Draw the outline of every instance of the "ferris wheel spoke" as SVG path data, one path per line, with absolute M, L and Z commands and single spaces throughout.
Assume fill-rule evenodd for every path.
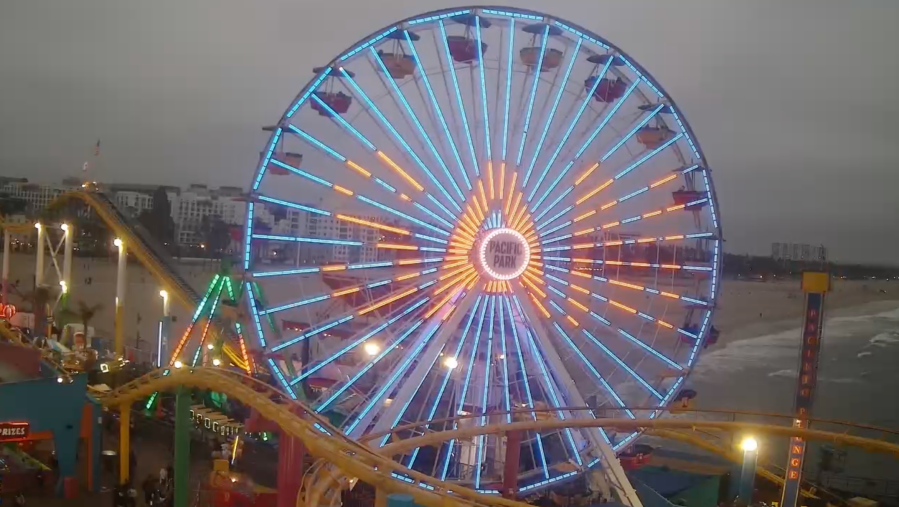
M 417 219 L 349 189 L 312 174 L 273 158 L 270 162 L 294 174 L 334 190 L 340 194 L 349 197 L 355 196 L 358 200 L 382 209 L 416 224 L 449 235 L 445 231 L 421 220 Z M 367 177 L 371 177 L 371 173 L 305 132 L 289 124 L 290 129 L 300 137 L 346 164 L 360 174 Z M 399 200 L 410 202 L 414 206 L 439 222 L 451 228 L 453 225 L 425 206 L 413 200 L 404 194 L 398 194 Z M 397 195 L 396 189 L 377 177 L 372 178 L 383 188 Z M 439 206 L 455 219 L 455 216 L 450 213 L 430 194 L 425 191 L 425 195 Z M 379 156 L 394 166 L 402 172 L 400 168 L 382 152 L 378 151 Z M 291 207 L 299 206 L 299 204 L 280 200 L 280 204 Z M 409 177 L 416 187 L 424 193 L 424 188 Z
M 589 92 L 585 96 L 578 111 L 547 162 L 543 170 L 543 175 L 546 175 L 555 162 L 572 133 L 587 107 L 597 88 L 606 74 L 612 62 L 610 57 L 598 75 L 596 76 Z M 574 164 L 573 159 L 559 174 L 536 203 L 534 205 L 532 209 L 536 210 L 540 205 L 548 196 L 552 189 L 556 188 L 561 180 Z M 539 184 L 533 188 L 532 194 L 539 188 Z
M 559 104 L 564 93 L 573 68 L 580 51 L 582 41 L 578 39 L 574 50 L 570 57 L 569 63 L 550 112 L 545 121 L 543 130 L 534 152 L 532 159 L 528 167 L 525 178 L 528 179 L 533 170 L 542 148 L 545 141 Z M 528 196 L 527 201 L 530 203 L 533 199 L 535 194 L 548 173 L 549 165 L 547 165 L 541 173 Z
M 440 327 L 439 333 L 430 338 L 431 344 L 427 350 L 422 352 L 417 365 L 408 375 L 404 374 L 407 382 L 414 386 L 414 390 L 409 386 L 403 385 L 397 387 L 397 391 L 391 398 L 406 400 L 405 404 L 397 411 L 395 406 L 391 405 L 382 413 L 370 432 L 377 433 L 386 429 L 388 421 L 391 429 L 395 428 L 403 418 L 409 407 L 418 394 L 424 381 L 432 371 L 436 362 L 444 353 L 460 322 L 472 307 L 474 299 L 470 297 L 470 292 L 461 292 L 463 286 L 459 286 L 457 290 L 453 292 L 453 304 L 458 305 L 459 311 L 455 311 L 455 306 L 448 306 L 442 313 L 430 312 L 426 313 L 424 318 L 429 318 L 433 315 L 431 326 Z M 381 439 L 380 446 L 384 446 L 391 436 L 389 432 Z M 443 387 L 438 395 L 438 400 L 442 398 L 446 383 L 445 379 Z M 456 348 L 458 354 L 462 347 L 458 346 Z M 448 368 L 447 374 L 451 373 L 452 368 Z
M 261 271 L 251 272 L 250 274 L 254 279 L 261 278 L 304 275 L 309 274 L 332 271 L 349 271 L 388 268 L 414 264 L 424 264 L 442 262 L 447 258 L 444 257 L 431 257 L 427 258 L 411 258 L 392 261 L 369 262 L 344 264 L 330 264 L 322 266 L 284 270 L 270 271 Z
M 446 361 L 453 361 L 448 365 L 438 392 L 430 408 L 426 419 L 427 423 L 422 429 L 424 433 L 430 428 L 430 424 L 433 420 L 451 378 L 454 370 L 457 366 L 474 318 L 481 303 L 483 296 L 479 294 L 468 314 L 468 319 L 454 353 Z M 407 462 L 407 468 L 412 468 L 420 451 L 420 447 L 414 449 Z M 385 445 L 386 440 L 381 442 L 381 446 Z
M 419 120 L 405 96 L 393 77 L 391 76 L 382 59 L 374 49 L 370 48 L 373 57 L 380 67 L 393 91 L 400 99 L 407 114 L 412 120 L 418 131 L 434 158 L 438 163 L 461 201 L 466 200 L 456 181 L 453 177 L 443 159 Z M 442 185 L 433 173 L 422 163 L 419 157 L 412 152 L 421 169 L 425 172 L 431 181 L 449 197 Z M 461 212 L 457 202 L 451 199 L 451 203 L 454 203 L 457 211 Z M 429 83 L 427 88 L 431 89 Z M 409 37 L 407 30 L 406 37 Z
M 479 166 L 470 127 L 467 117 L 461 91 L 459 86 L 457 73 L 454 62 L 449 48 L 445 26 L 443 20 L 439 20 L 438 24 L 440 31 L 444 53 L 452 80 L 456 100 L 465 135 L 468 143 L 470 157 L 475 177 L 479 177 L 480 173 Z M 449 87 L 447 87 L 447 93 L 449 93 Z
M 609 327 L 614 329 L 620 334 L 631 342 L 650 352 L 653 356 L 679 371 L 683 371 L 683 367 L 675 361 L 655 349 L 651 346 L 633 336 L 622 328 L 617 326 L 610 320 L 590 310 L 589 315 L 594 319 Z M 619 302 L 608 298 L 600 294 L 595 293 L 577 285 L 565 281 L 551 275 L 547 274 L 547 278 L 556 282 L 563 286 L 568 286 L 575 290 L 582 293 L 589 294 L 592 299 L 595 299 L 628 313 L 635 315 L 642 313 Z M 556 287 L 547 284 L 547 290 L 555 293 L 564 299 L 567 299 L 566 294 Z M 549 312 L 534 297 L 533 299 L 541 309 L 544 316 L 549 317 Z
M 529 100 L 516 161 L 516 167 L 520 167 L 531 119 L 536 92 L 538 88 L 540 80 L 540 75 L 543 65 L 550 25 L 547 24 L 544 29 L 543 35 L 541 39 L 541 48 L 539 54 L 538 64 L 533 69 L 534 76 Z M 527 172 L 522 182 L 522 189 L 526 188 L 531 172 Z
M 345 392 L 349 389 L 366 373 L 403 342 L 424 323 L 424 319 L 420 319 L 410 326 L 388 347 L 379 353 L 376 357 L 371 360 L 343 385 L 315 408 L 315 413 L 320 413 L 324 411 Z
M 509 316 L 509 320 L 517 356 L 519 372 L 522 378 L 524 386 L 527 402 L 527 407 L 533 410 L 535 407 L 528 374 L 526 368 L 518 331 L 518 326 L 513 316 L 513 312 L 510 298 L 504 295 L 505 306 Z M 541 432 L 535 432 L 539 457 L 542 468 L 544 479 L 549 479 L 549 475 L 543 443 L 543 438 Z M 535 422 L 537 419 L 536 412 L 531 411 L 531 417 Z
M 529 349 L 533 362 L 536 363 L 543 379 L 543 385 L 545 392 L 549 394 L 552 402 L 552 407 L 556 409 L 556 415 L 561 420 L 566 420 L 565 413 L 559 408 L 564 405 L 561 401 L 546 366 L 543 353 L 538 347 L 532 334 L 531 329 L 537 330 L 531 322 L 530 328 L 524 327 L 524 333 L 527 339 L 525 346 Z M 572 454 L 580 466 L 583 464 L 580 454 L 572 432 L 570 428 L 564 428 L 564 432 Z M 523 322 L 527 320 L 527 315 L 523 310 L 521 301 L 514 293 L 512 296 Z
M 580 327 L 583 334 L 610 358 L 643 386 L 654 396 L 659 400 L 663 399 L 662 394 L 648 383 L 645 379 L 623 361 L 584 327 Z M 557 296 L 563 297 L 565 302 L 588 315 L 592 314 L 588 307 L 581 303 L 562 291 L 558 291 Z M 550 298 L 552 307 L 563 314 L 570 323 L 576 327 L 579 327 L 579 322 L 559 307 L 557 303 Z
M 268 309 L 263 309 L 258 312 L 259 315 L 268 315 L 295 308 L 336 298 L 357 293 L 367 289 L 371 289 L 397 282 L 404 281 L 416 277 L 436 273 L 438 268 L 436 267 L 395 277 L 387 278 L 366 284 L 359 285 L 330 292 L 326 294 L 322 294 L 301 300 L 281 305 Z
M 492 295 L 488 297 L 490 307 L 489 313 L 490 315 L 486 348 L 484 381 L 482 386 L 480 426 L 485 426 L 487 422 L 487 416 L 488 402 L 491 373 L 491 369 L 493 361 L 493 345 L 496 305 L 496 296 Z M 484 454 L 483 456 L 485 435 L 479 435 L 476 454 L 475 471 L 475 488 L 479 489 L 481 485 L 481 463 L 483 462 Z
M 597 370 L 593 364 L 583 353 L 572 340 L 569 336 L 556 321 L 553 321 L 553 327 L 557 333 L 567 344 L 571 349 L 577 355 L 584 365 L 594 376 L 607 391 L 614 401 L 625 413 L 630 419 L 635 419 L 636 417 L 623 400 L 601 374 Z M 565 316 L 570 317 L 557 305 L 551 300 L 551 305 Z
M 621 107 L 627 100 L 636 87 L 639 81 L 635 80 L 629 87 L 623 96 L 617 102 L 592 133 L 588 139 L 583 143 L 581 147 L 572 158 L 565 166 L 555 180 L 560 181 L 580 158 L 615 115 Z M 553 190 L 556 186 L 551 184 L 547 191 Z M 536 212 L 535 205 L 531 211 Z M 544 201 L 542 196 L 539 202 Z
M 422 64 L 414 44 L 407 31 L 406 34 L 406 39 L 416 63 L 422 80 L 424 84 L 434 110 L 446 137 L 447 142 L 451 149 L 460 174 L 468 190 L 472 190 L 472 186 L 458 150 L 434 91 L 432 87 L 428 76 Z
M 484 319 L 486 314 L 487 304 L 485 299 L 478 320 L 478 325 L 470 355 L 468 366 L 456 410 L 454 414 L 458 415 L 462 413 L 465 406 L 468 391 L 470 386 L 471 376 L 474 370 L 478 347 L 482 334 Z M 451 439 L 448 443 L 448 449 L 445 455 L 441 473 L 441 482 L 446 479 L 452 455 L 452 450 L 454 447 L 455 439 Z M 458 428 L 457 421 L 453 420 L 453 430 Z
M 294 379 L 290 381 L 290 385 L 294 385 L 304 380 L 337 359 L 360 345 L 377 334 L 387 329 L 394 324 L 413 312 L 423 307 L 431 298 L 425 297 L 413 303 L 407 308 L 401 311 L 396 311 L 397 314 L 378 325 L 370 329 L 361 336 L 349 344 L 330 354 L 326 359 L 322 360 L 308 368 L 304 367 L 304 371 Z
M 384 126 L 402 146 L 407 153 L 411 156 L 418 166 L 429 178 L 441 192 L 449 203 L 460 212 L 462 211 L 458 204 L 444 187 L 409 145 L 403 137 L 395 128 L 392 124 L 350 75 L 346 71 L 345 69 L 341 69 L 345 80 L 350 83 L 356 95 L 362 98 Z M 392 77 L 388 77 L 400 96 L 402 92 L 397 89 Z M 379 151 L 378 154 L 381 158 L 385 158 L 384 152 Z M 378 62 L 383 63 L 375 51 L 375 56 Z M 400 169 L 394 162 L 391 166 L 395 169 Z M 424 188 L 419 184 L 416 188 L 420 191 Z M 430 141 L 425 134 L 423 134 L 428 141 Z
M 508 52 L 507 56 L 504 110 L 502 147 L 502 165 L 504 169 L 507 158 L 507 148 L 509 125 L 511 97 L 512 89 L 511 90 L 513 71 L 513 55 L 515 35 L 515 19 L 510 17 Z M 510 194 L 515 187 L 514 181 L 510 187 Z M 516 177 L 517 175 L 517 166 L 516 168 Z
M 408 354 L 401 364 L 387 380 L 374 396 L 370 397 L 369 401 L 361 412 L 353 418 L 351 423 L 344 430 L 344 434 L 351 434 L 355 428 L 361 424 L 376 405 L 380 404 L 382 399 L 389 391 L 393 389 L 396 382 L 405 375 L 412 363 L 418 358 L 440 327 L 443 321 L 438 319 L 431 328 L 424 332 L 424 336 L 416 347 Z M 430 366 L 432 367 L 443 347 L 441 345 Z M 411 402 L 415 394 L 407 399 L 407 403 Z M 415 390 L 417 392 L 421 385 L 420 381 Z M 420 379 L 423 383 L 424 376 Z M 409 406 L 407 404 L 403 410 Z

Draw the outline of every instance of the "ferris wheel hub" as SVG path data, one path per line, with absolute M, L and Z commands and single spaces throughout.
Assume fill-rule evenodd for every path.
M 498 228 L 491 230 L 481 238 L 477 249 L 478 255 L 476 262 L 483 274 L 495 280 L 513 280 L 522 274 L 526 268 L 530 259 L 530 248 L 526 239 L 521 233 L 514 229 L 508 228 Z

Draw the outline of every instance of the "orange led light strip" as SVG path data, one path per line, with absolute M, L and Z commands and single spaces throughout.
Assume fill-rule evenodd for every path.
M 377 155 L 389 165 L 393 169 L 405 179 L 414 187 L 419 191 L 423 191 L 424 187 L 421 185 L 413 178 L 401 168 L 392 160 L 385 154 L 382 151 L 378 150 Z
M 375 310 L 416 292 L 419 290 L 417 287 L 413 287 L 402 293 L 388 298 L 372 305 L 359 311 L 357 315 L 364 315 Z
M 362 225 L 403 235 L 412 235 L 409 231 L 402 229 L 362 219 L 359 218 L 341 214 L 335 215 L 337 219 L 350 222 L 357 224 Z
M 397 244 L 383 243 L 379 243 L 375 246 L 379 249 L 387 249 L 404 250 L 413 251 L 418 250 L 418 246 L 408 245 Z

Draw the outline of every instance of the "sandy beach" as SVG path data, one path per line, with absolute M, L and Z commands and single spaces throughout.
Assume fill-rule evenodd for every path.
M 801 327 L 803 297 L 798 280 L 770 282 L 758 282 L 724 279 L 713 323 L 722 332 L 717 348 L 732 342 Z M 829 318 L 887 311 L 899 308 L 899 282 L 868 280 L 833 280 L 832 290 L 826 297 L 826 309 Z

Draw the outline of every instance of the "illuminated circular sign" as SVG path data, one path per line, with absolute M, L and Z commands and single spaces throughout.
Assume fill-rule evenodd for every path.
M 483 273 L 496 280 L 510 280 L 520 276 L 527 267 L 530 257 L 530 252 L 527 241 L 523 235 L 514 229 L 506 228 L 499 228 L 489 231 L 483 238 L 478 249 L 480 266 Z

